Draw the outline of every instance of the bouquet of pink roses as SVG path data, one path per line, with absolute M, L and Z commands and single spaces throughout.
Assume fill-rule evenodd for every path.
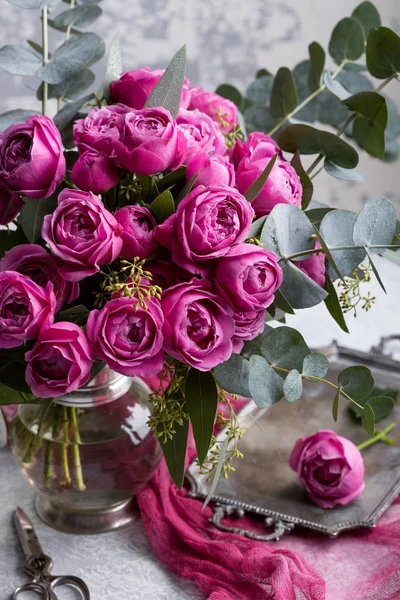
M 11 227 L 0 232 L 2 259 L 0 263 L 0 404 L 58 398 L 85 385 L 104 364 L 118 373 L 146 378 L 159 375 L 160 387 L 154 391 L 151 426 L 160 439 L 169 467 L 178 486 L 182 484 L 188 427 L 191 420 L 200 463 L 207 459 L 219 400 L 229 402 L 230 442 L 237 432 L 228 393 L 251 397 L 260 407 L 267 407 L 284 397 L 292 403 L 302 395 L 302 380 L 323 381 L 329 364 L 322 354 L 311 352 L 300 333 L 286 326 L 270 327 L 269 321 L 284 321 L 284 314 L 325 302 L 332 316 L 347 330 L 333 281 L 340 280 L 346 287 L 366 272 L 360 266 L 366 260 L 376 272 L 372 256 L 375 251 L 398 261 L 399 238 L 394 207 L 384 198 L 369 200 L 359 214 L 310 203 L 312 194 L 310 174 L 323 158 L 327 172 L 350 179 L 359 157 L 353 146 L 332 133 L 293 121 L 292 116 L 320 93 L 329 94 L 345 113 L 341 134 L 354 122 L 353 138 L 365 150 L 380 157 L 387 121 L 386 100 L 377 90 L 352 93 L 334 78 L 366 51 L 369 71 L 387 82 L 397 76 L 398 66 L 383 66 L 376 37 L 390 35 L 391 45 L 398 49 L 400 39 L 376 22 L 368 31 L 363 10 L 335 27 L 329 51 L 339 66 L 333 75 L 325 67 L 324 49 L 310 46 L 308 101 L 290 71 L 284 67 L 274 76 L 262 71 L 245 99 L 233 86 L 221 86 L 219 95 L 190 85 L 185 78 L 185 48 L 181 49 L 164 72 L 142 68 L 121 74 L 118 45 L 113 41 L 105 85 L 99 92 L 74 99 L 78 73 L 87 80 L 90 63 L 104 53 L 104 43 L 95 34 L 79 32 L 80 5 L 60 14 L 49 24 L 67 32 L 65 43 L 49 57 L 46 36 L 40 49 L 26 50 L 36 59 L 23 66 L 9 59 L 10 46 L 0 48 L 0 66 L 14 73 L 35 74 L 42 80 L 38 93 L 43 103 L 43 116 L 13 110 L 2 117 L 4 131 L 0 135 L 0 223 Z M 374 381 L 365 366 L 344 369 L 336 386 L 335 407 L 341 396 L 355 404 L 370 394 Z M 390 408 L 387 398 L 371 398 L 363 409 L 363 424 L 373 436 L 375 416 Z M 66 102 L 53 120 L 45 114 L 49 96 Z M 299 154 L 319 155 L 306 173 Z M 45 32 L 49 22 L 47 2 L 39 2 Z M 253 97 L 270 86 L 266 105 Z M 291 163 L 283 151 L 293 154 Z

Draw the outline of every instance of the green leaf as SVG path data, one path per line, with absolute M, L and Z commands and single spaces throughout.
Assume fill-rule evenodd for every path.
M 290 261 L 282 265 L 284 279 L 281 287 L 279 291 L 284 295 L 289 303 L 294 309 L 303 308 L 308 308 L 316 305 L 323 301 L 327 295 L 326 291 L 314 281 L 292 262 Z
M 59 98 L 74 99 L 91 86 L 95 80 L 95 74 L 89 69 L 84 67 L 78 71 L 61 83 L 60 84 L 48 85 L 48 98 Z M 37 98 L 42 101 L 43 82 L 37 90 Z
M 311 180 L 307 173 L 304 169 L 300 158 L 300 154 L 297 149 L 292 158 L 291 163 L 296 172 L 300 179 L 302 186 L 302 209 L 303 211 L 307 208 L 310 203 L 312 199 L 313 191 L 313 185 Z
M 285 398 L 289 403 L 293 403 L 300 399 L 302 394 L 303 390 L 302 378 L 299 372 L 295 368 L 289 372 L 283 384 L 283 391 Z
M 0 383 L 0 406 L 10 405 L 15 404 L 23 404 L 31 401 L 35 399 L 35 396 L 13 389 L 2 383 Z
M 287 67 L 283 67 L 278 70 L 273 83 L 269 107 L 271 116 L 274 118 L 279 118 L 284 117 L 291 113 L 297 107 L 297 92 L 295 82 L 291 71 Z
M 332 407 L 332 415 L 335 422 L 337 422 L 338 418 L 339 405 L 341 390 L 340 384 L 335 394 L 334 401 Z
M 361 400 L 370 394 L 374 386 L 374 380 L 370 370 L 364 366 L 353 366 L 345 368 L 339 375 L 338 379 L 341 389 L 344 392 L 354 400 Z
M 374 387 L 370 395 L 362 400 L 358 400 L 358 404 L 360 404 L 361 408 L 353 403 L 349 403 L 349 409 L 352 415 L 354 415 L 357 419 L 361 419 L 362 411 L 363 407 L 368 403 L 370 399 L 384 398 L 384 400 L 376 411 L 376 421 L 384 419 L 391 411 L 394 407 L 399 392 L 393 389 Z M 389 398 L 392 402 L 388 402 L 387 398 Z
M 318 353 L 312 353 L 304 358 L 302 370 L 302 375 L 305 377 L 314 376 L 312 377 L 324 378 L 328 372 L 329 362 L 325 355 Z
M 24 360 L 24 354 L 27 350 L 22 346 L 17 348 L 9 350 L 2 350 L 0 353 L 0 382 L 9 387 L 25 394 L 30 394 L 31 391 L 25 380 L 26 363 Z
M 173 196 L 169 190 L 165 190 L 151 202 L 150 207 L 158 222 L 161 223 L 163 222 L 170 216 L 175 213 L 175 204 Z
M 367 403 L 373 410 L 376 421 L 383 419 L 389 415 L 392 411 L 395 404 L 393 399 L 389 396 L 376 396 L 368 399 Z
M 325 52 L 321 45 L 317 42 L 312 42 L 308 47 L 310 59 L 310 67 L 308 79 L 308 86 L 311 91 L 315 91 L 320 87 L 321 83 L 321 77 L 325 64 Z
M 367 403 L 364 407 L 361 418 L 363 427 L 372 438 L 375 433 L 375 415 L 372 407 Z
M 296 330 L 286 326 L 273 328 L 268 334 L 264 336 L 261 348 L 262 355 L 273 367 L 277 367 L 289 370 L 296 369 L 300 372 L 302 371 L 303 363 L 305 357 L 310 354 L 310 350 L 301 334 Z
M 240 108 L 243 100 L 242 96 L 239 90 L 235 87 L 229 84 L 222 84 L 217 87 L 215 94 L 216 93 L 225 98 L 231 101 L 239 108 Z
M 86 6 L 78 6 L 60 13 L 54 18 L 54 22 L 57 28 L 58 27 L 72 26 L 79 30 L 84 29 L 96 21 L 102 14 L 102 9 L 96 5 L 88 5 Z
M 21 8 L 26 9 L 40 9 L 45 7 L 45 6 L 49 7 L 57 5 L 61 0 L 8 0 L 8 2 Z
M 194 174 L 189 180 L 182 188 L 176 197 L 175 202 L 175 206 L 178 206 L 181 201 L 188 195 L 193 188 L 195 183 L 198 176 L 198 174 Z
M 352 147 L 337 136 L 329 132 L 319 130 L 307 125 L 297 124 L 288 126 L 279 134 L 278 143 L 282 150 L 293 153 L 299 150 L 300 154 L 322 154 L 332 162 L 344 168 L 352 169 L 356 167 L 358 163 L 358 154 Z
M 224 463 L 226 451 L 227 451 L 229 443 L 229 438 L 227 435 L 220 448 L 220 452 L 212 484 L 211 483 L 210 489 L 206 498 L 203 505 L 202 510 L 206 508 L 212 498 L 214 494 L 221 475 L 222 469 Z
M 193 433 L 199 462 L 202 464 L 206 458 L 210 445 L 213 432 L 218 402 L 218 394 L 216 384 L 213 376 L 211 372 L 204 372 L 191 368 L 186 379 L 185 390 L 186 405 L 193 428 Z
M 381 21 L 379 13 L 375 6 L 369 1 L 363 2 L 354 9 L 352 16 L 358 20 L 361 24 L 364 33 L 365 39 L 367 39 L 369 31 L 374 28 L 379 28 L 381 24 Z
M 87 307 L 82 304 L 77 305 L 67 309 L 63 310 L 56 315 L 57 320 L 64 321 L 72 322 L 81 325 L 85 325 L 90 311 L 89 311 Z
M 289 302 L 280 289 L 278 289 L 275 293 L 274 303 L 278 309 L 282 310 L 285 313 L 291 314 L 295 314 L 295 312 L 293 308 Z
M 48 62 L 44 64 L 37 74 L 42 80 L 51 84 L 56 84 L 60 83 L 85 66 L 89 66 L 101 58 L 105 52 L 105 43 L 96 33 L 84 33 L 77 36 L 74 36 L 67 40 L 59 47 L 55 51 Z
M 383 197 L 379 197 L 368 201 L 358 215 L 354 225 L 353 238 L 355 244 L 364 246 L 368 248 L 374 245 L 391 245 L 396 229 L 396 212 L 393 204 Z M 381 252 L 382 250 L 371 248 L 371 251 Z
M 264 248 L 273 252 L 278 256 L 286 259 L 296 253 L 315 248 L 315 241 L 311 237 L 314 233 L 312 225 L 308 218 L 301 209 L 293 205 L 280 203 L 275 206 L 268 217 L 262 230 L 261 236 L 260 240 Z
M 170 188 L 177 184 L 184 185 L 186 181 L 186 167 L 182 166 L 176 170 L 169 173 L 157 181 L 157 187 L 160 192 Z
M 366 254 L 364 249 L 355 248 L 344 250 L 335 250 L 335 248 L 342 247 L 351 247 L 355 245 L 353 239 L 353 232 L 357 216 L 355 213 L 345 210 L 335 210 L 326 214 L 321 223 L 320 228 L 321 235 L 330 251 L 337 266 L 342 276 L 346 276 L 351 275 L 352 271 L 364 260 Z M 327 270 L 329 276 L 334 277 L 337 275 L 329 264 Z
M 119 79 L 123 70 L 120 43 L 119 36 L 115 35 L 111 41 L 108 51 L 106 66 L 105 76 L 103 84 L 103 90 L 102 90 L 104 98 L 108 101 L 110 98 L 110 83 L 115 80 Z
M 73 101 L 67 103 L 57 114 L 54 118 L 54 122 L 60 131 L 64 130 L 75 117 L 80 110 L 85 104 L 93 99 L 94 95 L 92 93 Z
M 29 118 L 36 115 L 37 113 L 33 111 L 21 109 L 13 109 L 15 110 L 8 111 L 0 115 L 0 131 L 3 131 L 8 128 L 12 124 L 24 121 Z
M 340 180 L 349 181 L 353 181 L 364 182 L 365 180 L 363 176 L 358 172 L 354 169 L 344 169 L 336 165 L 329 161 L 330 160 L 325 159 L 324 164 L 324 168 L 327 173 L 333 177 Z
M 323 81 L 327 89 L 336 96 L 342 101 L 348 98 L 351 94 L 337 79 L 333 79 L 329 71 L 325 70 L 324 74 Z
M 377 29 L 371 29 L 368 35 L 366 52 L 367 60 L 367 67 L 370 74 L 379 79 L 384 79 L 396 73 L 400 72 L 400 38 L 395 32 L 388 28 L 384 27 L 380 27 Z
M 329 312 L 339 326 L 344 332 L 349 333 L 348 327 L 347 327 L 341 307 L 335 288 L 329 277 L 330 276 L 326 276 L 325 283 L 325 289 L 328 293 L 328 295 L 324 301 L 327 308 Z
M 37 56 L 37 54 L 26 48 L 13 45 L 5 45 L 0 48 L 0 68 L 13 75 L 32 76 L 36 75 L 42 64 L 42 59 Z
M 267 133 L 274 127 L 279 123 L 279 119 L 274 119 L 270 114 L 269 108 L 266 106 L 255 105 L 245 110 L 244 115 L 246 126 L 249 132 L 257 131 L 261 131 Z
M 186 66 L 186 46 L 183 46 L 175 55 L 157 84 L 151 93 L 146 103 L 145 107 L 162 107 L 168 110 L 175 119 L 179 111 Z
M 336 209 L 333 208 L 313 200 L 305 213 L 308 217 L 312 223 L 320 223 L 326 214 L 331 211 Z
M 268 217 L 267 215 L 263 215 L 265 216 L 259 218 L 254 221 L 253 222 L 249 230 L 248 237 L 248 239 L 253 238 L 258 238 L 261 234 L 264 225 Z
M 228 360 L 218 365 L 214 369 L 214 376 L 219 386 L 229 393 L 236 394 L 245 397 L 250 397 L 249 384 L 248 386 L 249 372 L 249 361 L 237 354 L 232 354 Z
M 278 155 L 276 153 L 269 161 L 267 165 L 263 171 L 260 175 L 250 186 L 243 195 L 251 203 L 259 194 L 262 190 L 275 164 Z
M 24 205 L 18 218 L 18 221 L 30 243 L 35 243 L 41 236 L 41 230 L 43 223 L 44 217 L 49 214 L 52 214 L 57 206 L 57 198 L 55 194 L 47 198 L 38 200 L 28 199 L 26 200 Z
M 256 404 L 262 408 L 267 408 L 281 399 L 283 395 L 283 380 L 273 369 L 263 357 L 255 355 L 250 358 L 249 388 L 251 396 Z
M 384 285 L 377 269 L 374 263 L 371 255 L 368 249 L 367 252 L 366 251 L 370 264 L 370 265 L 375 275 L 380 286 L 384 292 L 385 293 L 387 293 Z
M 376 92 L 365 91 L 358 93 L 343 101 L 347 107 L 358 115 L 354 122 L 353 129 L 353 135 L 361 147 L 365 149 L 370 155 L 383 159 L 385 151 L 385 131 L 388 119 L 388 112 L 385 98 Z
M 317 238 L 320 243 L 322 249 L 328 262 L 336 274 L 338 278 L 344 279 L 337 264 L 331 252 L 324 239 L 315 225 L 313 225 L 314 231 Z
M 170 475 L 178 489 L 181 489 L 183 485 L 185 466 L 185 462 L 188 439 L 189 422 L 186 418 L 182 426 L 176 423 L 174 425 L 176 433 L 174 434 L 172 439 L 168 439 L 166 443 L 160 444 L 165 458 Z
M 341 64 L 345 60 L 349 60 L 354 61 L 361 57 L 364 51 L 364 46 L 365 46 L 363 29 L 360 22 L 355 17 L 349 17 L 341 20 L 335 27 L 332 33 L 329 45 L 329 52 L 331 56 L 337 64 Z
M 258 78 L 250 84 L 246 91 L 246 98 L 255 104 L 264 106 L 269 105 L 274 78 L 271 75 Z
M 15 246 L 22 244 L 28 243 L 29 241 L 25 236 L 22 231 L 22 230 L 19 226 L 18 229 L 12 229 L 0 228 L 0 258 L 2 258 L 6 252 Z

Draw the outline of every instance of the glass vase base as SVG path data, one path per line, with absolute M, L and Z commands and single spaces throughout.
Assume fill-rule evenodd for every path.
M 69 509 L 54 502 L 47 496 L 40 494 L 36 497 L 36 509 L 39 516 L 46 524 L 53 528 L 63 532 L 83 535 L 103 533 L 128 526 L 133 521 L 137 518 L 136 502 L 134 497 L 130 498 L 122 503 L 115 504 L 109 507 L 105 508 L 86 511 L 73 508 Z

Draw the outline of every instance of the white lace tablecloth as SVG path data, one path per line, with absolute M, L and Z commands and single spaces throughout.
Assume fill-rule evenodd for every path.
M 0 600 L 7 600 L 16 587 L 27 580 L 23 570 L 24 557 L 13 523 L 13 511 L 19 504 L 31 517 L 45 552 L 54 559 L 54 574 L 73 574 L 85 579 L 91 593 L 91 600 L 203 600 L 205 597 L 192 582 L 175 577 L 164 567 L 153 553 L 144 531 L 139 515 L 131 526 L 117 531 L 100 535 L 80 536 L 61 533 L 52 529 L 40 521 L 34 509 L 34 491 L 23 477 L 9 449 L 1 449 L 0 454 Z M 69 596 L 60 594 L 60 600 L 75 600 L 77 596 L 72 592 Z M 23 600 L 36 600 L 37 596 L 24 594 Z

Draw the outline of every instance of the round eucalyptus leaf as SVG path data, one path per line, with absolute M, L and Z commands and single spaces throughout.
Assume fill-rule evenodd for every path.
M 230 393 L 237 394 L 246 397 L 250 397 L 249 382 L 249 361 L 237 354 L 232 354 L 230 358 L 225 362 L 219 365 L 214 368 L 214 376 L 218 384 L 225 390 Z
M 361 417 L 362 421 L 362 424 L 364 428 L 372 438 L 375 434 L 375 415 L 372 407 L 368 404 L 366 404 L 363 409 Z
M 342 276 L 350 276 L 354 269 L 365 259 L 366 253 L 364 249 L 352 248 L 355 244 L 353 238 L 353 232 L 355 223 L 357 219 L 357 214 L 346 210 L 335 210 L 327 213 L 321 222 L 320 229 L 321 236 L 329 249 L 338 268 Z M 329 276 L 336 279 L 337 275 L 332 266 L 327 264 L 327 272 Z M 338 248 L 344 247 L 350 247 L 350 249 L 334 250 Z
M 252 398 L 257 405 L 262 408 L 266 408 L 279 401 L 283 395 L 283 380 L 272 368 L 263 357 L 254 355 L 250 359 L 249 390 Z
M 384 418 L 389 415 L 392 411 L 395 404 L 393 398 L 386 396 L 377 396 L 368 399 L 367 403 L 373 410 L 375 417 L 376 421 Z
M 278 71 L 274 79 L 269 106 L 271 115 L 274 118 L 279 118 L 284 117 L 290 113 L 296 108 L 298 96 L 294 79 L 291 71 L 286 67 L 281 67 Z
M 30 76 L 36 75 L 42 64 L 42 59 L 34 52 L 29 49 L 13 45 L 5 45 L 0 48 L 0 68 L 13 75 Z
M 309 89 L 313 91 L 319 88 L 321 84 L 321 77 L 325 64 L 325 52 L 321 45 L 317 42 L 313 42 L 308 47 L 309 51 L 310 61 L 310 67 L 308 79 L 308 85 Z
M 293 403 L 300 399 L 302 394 L 303 390 L 302 378 L 299 372 L 295 368 L 289 372 L 286 378 L 283 385 L 283 391 L 285 399 L 290 403 Z
M 381 24 L 381 19 L 378 11 L 374 5 L 369 1 L 364 1 L 353 10 L 352 16 L 360 22 L 364 32 L 365 38 L 367 38 L 369 31 L 374 28 L 379 28 Z
M 216 93 L 225 98 L 231 101 L 240 109 L 242 102 L 242 96 L 239 90 L 235 87 L 229 84 L 222 84 L 216 89 Z
M 270 114 L 268 106 L 255 105 L 245 110 L 244 115 L 246 126 L 249 132 L 257 131 L 261 131 L 267 133 L 279 123 L 279 119 L 274 119 Z
M 0 132 L 1 132 L 8 128 L 12 124 L 24 121 L 31 117 L 36 115 L 38 113 L 33 111 L 21 109 L 16 109 L 14 110 L 8 111 L 0 115 Z
M 302 371 L 302 375 L 306 377 L 311 376 L 320 378 L 324 378 L 328 370 L 329 365 L 329 361 L 323 354 L 319 353 L 312 353 L 304 358 Z
M 329 45 L 329 53 L 338 65 L 345 60 L 349 60 L 354 61 L 361 57 L 364 51 L 364 46 L 365 46 L 363 29 L 360 22 L 355 17 L 349 17 L 341 20 L 335 27 L 332 33 Z
M 26 9 L 41 9 L 45 7 L 50 7 L 59 4 L 62 0 L 8 0 L 8 2 L 21 8 Z
M 271 92 L 274 80 L 272 76 L 268 75 L 256 79 L 255 81 L 250 84 L 246 91 L 246 97 L 253 103 L 259 105 L 269 105 Z
M 322 302 L 328 296 L 327 292 L 298 267 L 292 261 L 282 264 L 283 276 L 283 283 L 279 290 L 284 296 L 289 303 L 291 307 L 295 309 L 312 307 Z M 301 261 L 299 264 L 301 268 Z
M 311 223 L 308 218 L 301 209 L 293 205 L 280 203 L 275 206 L 268 217 L 262 229 L 260 240 L 264 248 L 273 252 L 282 258 L 287 258 L 292 255 L 302 251 L 314 248 L 315 242 L 311 237 L 313 234 L 313 228 Z
M 369 369 L 364 366 L 352 366 L 342 370 L 338 377 L 338 381 L 341 389 L 344 392 L 354 400 L 361 400 L 370 394 L 374 386 L 374 379 Z
M 359 172 L 354 169 L 344 169 L 335 165 L 326 159 L 325 158 L 324 165 L 325 171 L 330 175 L 335 178 L 340 180 L 349 181 L 353 181 L 364 182 L 365 180 L 363 176 Z
M 56 27 L 72 26 L 79 30 L 84 29 L 96 21 L 102 14 L 102 9 L 96 5 L 88 5 L 86 6 L 78 6 L 58 14 L 54 19 L 54 23 Z
M 82 107 L 88 102 L 94 98 L 93 94 L 89 94 L 85 96 L 71 102 L 68 102 L 57 114 L 54 118 L 54 121 L 59 130 L 65 129 L 71 121 L 75 118 Z
M 393 204 L 383 197 L 378 197 L 367 202 L 359 214 L 355 222 L 353 234 L 354 244 L 369 247 L 375 245 L 391 245 L 396 229 L 396 212 Z M 372 251 L 380 252 L 383 250 L 371 248 Z
M 384 79 L 396 73 L 400 72 L 400 38 L 395 32 L 388 28 L 384 27 L 380 27 L 377 29 L 371 29 L 368 35 L 366 52 L 367 60 L 367 67 L 370 74 L 379 79 Z
M 79 96 L 95 82 L 95 75 L 89 68 L 84 67 L 82 68 L 60 84 L 48 85 L 48 98 L 64 98 L 69 100 L 73 100 Z M 37 97 L 40 101 L 42 98 L 43 84 L 41 84 L 37 91 Z
M 262 356 L 274 367 L 278 367 L 289 370 L 296 369 L 301 373 L 304 358 L 311 353 L 302 335 L 296 330 L 287 326 L 283 326 L 272 329 L 267 335 L 264 335 L 261 347 Z

